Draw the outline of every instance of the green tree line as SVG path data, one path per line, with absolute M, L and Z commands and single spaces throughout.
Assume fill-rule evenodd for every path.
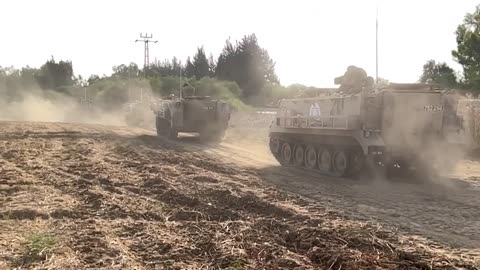
M 185 64 L 175 57 L 161 61 L 155 61 L 145 68 L 140 68 L 136 63 L 122 64 L 113 66 L 111 75 L 107 76 L 92 75 L 88 78 L 74 75 L 73 65 L 71 61 L 56 61 L 53 57 L 39 68 L 24 67 L 20 69 L 0 67 L 0 97 L 8 102 L 21 99 L 24 94 L 35 89 L 56 91 L 72 97 L 82 97 L 86 92 L 91 101 L 104 107 L 113 109 L 119 105 L 132 100 L 132 96 L 138 97 L 138 89 L 151 90 L 154 96 L 163 97 L 173 94 L 178 96 L 180 85 L 186 82 L 195 87 L 197 95 L 209 95 L 225 99 L 237 108 L 243 108 L 249 105 L 262 106 L 275 104 L 279 99 L 299 95 L 316 89 L 297 84 L 286 87 L 281 85 L 275 71 L 275 63 L 270 57 L 267 51 L 261 47 L 255 34 L 245 36 L 240 40 L 233 43 L 227 39 L 218 59 L 213 58 L 212 53 L 208 57 L 203 47 L 198 47 L 193 57 L 186 59 Z

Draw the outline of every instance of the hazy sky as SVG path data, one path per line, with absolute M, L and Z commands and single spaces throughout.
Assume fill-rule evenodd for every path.
M 183 60 L 194 53 L 197 46 L 204 45 L 207 52 L 217 57 L 228 37 L 235 40 L 246 34 L 255 33 L 262 47 L 266 48 L 276 63 L 276 70 L 282 84 L 299 83 L 316 86 L 332 86 L 334 77 L 342 75 L 348 65 L 355 65 L 365 68 L 370 75 L 375 76 L 375 6 L 379 2 L 379 76 L 397 82 L 416 82 L 427 59 L 433 59 L 446 62 L 456 69 L 461 70 L 451 57 L 451 50 L 456 47 L 454 31 L 467 12 L 473 12 L 478 1 L 468 0 L 390 0 L 351 0 L 323 1 L 319 0 L 273 1 L 247 0 L 237 1 L 220 0 L 134 1 L 52 0 L 38 1 L 17 0 L 1 2 L 2 20 L 0 50 L 0 65 L 20 67 L 27 65 L 38 67 L 52 55 L 58 60 L 72 60 L 75 73 L 86 77 L 92 74 L 110 74 L 113 65 L 132 62 L 143 65 L 143 44 L 134 42 L 142 31 L 150 33 L 160 42 L 151 45 L 150 60 L 170 58 L 176 56 Z

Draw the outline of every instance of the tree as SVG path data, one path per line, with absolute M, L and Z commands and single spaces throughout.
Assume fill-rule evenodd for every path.
M 7 67 L 0 70 L 0 92 L 2 101 L 5 100 L 8 102 L 21 99 L 21 94 L 22 88 L 20 71 L 12 67 Z
M 94 74 L 90 75 L 90 76 L 87 81 L 87 84 L 90 85 L 98 81 L 100 81 L 100 77 L 98 75 Z
M 168 76 L 180 76 L 180 70 L 183 74 L 184 73 L 184 69 L 182 65 L 181 61 L 180 61 L 174 56 L 172 60 L 171 68 L 172 66 L 171 72 L 169 72 Z
M 188 57 L 186 63 L 185 69 L 185 73 L 186 77 L 190 78 L 195 76 L 195 67 L 192 62 L 191 63 L 190 57 Z
M 198 48 L 197 47 L 197 51 L 193 59 L 193 66 L 194 74 L 193 74 L 197 80 L 198 80 L 204 77 L 208 77 L 210 74 L 210 67 L 209 62 L 207 59 L 203 46 Z
M 148 69 L 147 73 L 148 77 L 155 77 L 153 78 L 172 76 L 179 76 L 180 74 L 180 68 L 182 71 L 182 73 L 184 73 L 184 69 L 180 61 L 175 57 L 173 57 L 171 61 L 167 59 L 162 62 L 158 61 L 156 61 L 148 67 Z
M 236 47 L 228 40 L 226 40 L 226 43 L 220 55 L 219 55 L 216 67 L 215 72 L 216 77 L 223 80 L 237 81 L 235 70 L 236 63 L 237 59 L 237 54 Z
M 375 83 L 375 86 L 379 88 L 383 88 L 388 86 L 390 84 L 389 80 L 388 80 L 384 78 L 379 77 Z
M 212 54 L 211 53 L 208 60 L 209 68 L 209 77 L 214 77 L 215 75 L 216 62 L 215 61 Z
M 219 79 L 235 81 L 244 91 L 244 99 L 254 98 L 260 96 L 264 85 L 267 83 L 279 84 L 279 80 L 275 73 L 275 64 L 269 55 L 267 51 L 259 46 L 256 36 L 254 34 L 245 36 L 234 46 L 228 39 L 223 50 L 218 59 L 215 72 L 216 75 Z
M 37 82 L 34 76 L 40 72 L 40 69 L 32 68 L 27 65 L 26 67 L 22 68 L 20 72 L 21 82 L 24 88 L 31 88 L 37 86 Z
M 446 63 L 437 63 L 433 60 L 429 60 L 424 64 L 423 68 L 423 72 L 420 78 L 420 82 L 425 83 L 431 82 L 432 83 L 439 84 L 445 87 L 449 87 L 451 88 L 457 86 L 457 78 L 453 69 L 449 67 Z
M 120 66 L 114 66 L 112 69 L 113 72 L 112 77 L 123 79 L 136 78 L 140 76 L 141 72 L 137 64 L 132 62 L 128 66 L 124 64 L 118 65 Z
M 456 33 L 457 50 L 453 50 L 452 54 L 454 58 L 463 68 L 464 81 L 469 88 L 473 88 L 480 89 L 480 5 L 478 5 L 473 13 L 468 13 L 465 15 L 463 23 L 458 26 L 455 35 Z
M 59 89 L 60 86 L 70 86 L 74 84 L 74 77 L 72 63 L 71 61 L 61 61 L 57 63 L 53 58 L 53 57 L 45 63 L 35 75 L 35 77 L 41 88 L 46 89 Z

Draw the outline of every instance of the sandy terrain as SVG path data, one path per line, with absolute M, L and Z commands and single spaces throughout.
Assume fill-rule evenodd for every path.
M 52 269 L 298 269 L 480 269 L 480 190 L 477 180 L 479 164 L 472 161 L 461 163 L 455 177 L 418 182 L 406 179 L 382 181 L 374 180 L 332 179 L 296 169 L 279 167 L 265 148 L 266 130 L 257 127 L 268 125 L 268 120 L 235 119 L 224 142 L 216 146 L 200 145 L 194 138 L 185 137 L 176 142 L 161 140 L 154 136 L 152 131 L 130 128 L 83 124 L 0 122 L 0 269 L 33 268 Z

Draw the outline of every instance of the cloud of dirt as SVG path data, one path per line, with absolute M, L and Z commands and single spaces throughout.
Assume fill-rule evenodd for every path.
M 98 107 L 89 106 L 85 103 L 81 103 L 79 99 L 71 96 L 54 91 L 38 90 L 24 90 L 19 93 L 14 100 L 9 101 L 5 98 L 0 97 L 0 120 L 5 121 L 29 121 L 52 122 L 90 123 L 94 124 L 117 125 L 125 125 L 124 114 L 120 108 L 115 111 L 107 111 Z
M 449 136 L 455 133 L 461 128 L 461 122 L 457 117 L 457 110 L 455 100 L 459 98 L 457 95 L 443 96 L 439 93 L 406 92 L 397 94 L 391 93 L 384 95 L 384 103 L 381 127 L 385 143 L 402 163 L 412 165 L 423 173 L 431 175 L 448 175 L 452 173 L 457 165 L 467 154 L 467 141 L 465 135 L 455 134 L 456 138 Z M 444 102 L 446 97 L 448 102 Z
M 244 144 L 259 145 L 266 147 L 268 146 L 268 138 L 269 126 L 274 118 L 275 114 L 263 114 L 256 111 L 250 112 L 236 112 L 232 113 L 229 123 L 229 128 L 227 131 L 227 136 L 225 139 L 227 142 L 244 143 Z M 263 111 L 260 108 L 259 111 Z

